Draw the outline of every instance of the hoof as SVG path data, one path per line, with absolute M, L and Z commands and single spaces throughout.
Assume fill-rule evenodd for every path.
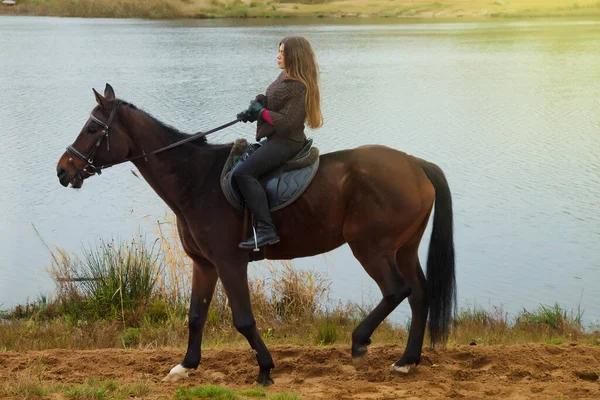
M 264 371 L 260 371 L 258 376 L 256 380 L 257 383 L 265 387 L 267 387 L 273 384 L 274 384 L 274 380 L 270 377 L 270 370 L 266 370 Z
M 274 382 L 274 381 L 271 377 L 267 377 L 263 379 L 257 377 L 256 382 L 260 385 L 266 387 L 270 386 L 275 383 Z
M 259 376 L 256 380 L 257 383 L 262 386 L 267 387 L 272 385 L 273 383 L 274 385 L 274 380 L 269 376 L 263 377 Z
M 189 376 L 189 371 L 193 370 L 194 369 L 184 367 L 180 364 L 178 364 L 178 365 L 172 368 L 169 373 L 164 379 L 163 377 L 163 382 L 175 382 L 180 380 L 187 379 Z
M 356 364 L 361 364 L 365 356 L 367 355 L 368 351 L 368 347 L 371 343 L 371 339 L 367 337 L 367 339 L 364 343 L 358 344 L 359 342 L 353 340 L 352 349 L 352 356 L 353 362 L 356 366 Z
M 357 348 L 353 350 L 352 359 L 353 364 L 356 366 L 363 364 L 365 357 L 368 353 L 368 347 L 365 345 Z
M 390 368 L 390 372 L 394 375 L 404 375 L 408 374 L 411 368 L 411 365 L 407 365 L 397 366 L 394 364 L 392 364 Z

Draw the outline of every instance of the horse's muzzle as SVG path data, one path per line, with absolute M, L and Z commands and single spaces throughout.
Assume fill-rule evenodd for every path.
M 68 170 L 63 167 L 59 165 L 57 168 L 57 176 L 61 185 L 66 187 L 71 183 L 71 187 L 76 189 L 81 188 L 83 184 L 83 180 L 81 176 L 77 173 L 73 174 L 68 172 Z
M 65 187 L 67 187 L 70 181 L 67 170 L 61 166 L 57 166 L 57 176 L 61 185 Z

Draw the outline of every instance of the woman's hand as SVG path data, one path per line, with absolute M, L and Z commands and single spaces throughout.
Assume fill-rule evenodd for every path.
M 236 118 L 240 121 L 245 123 L 250 121 L 250 116 L 248 110 L 248 109 L 237 114 Z M 255 121 L 251 121 L 249 122 L 253 122 Z
M 260 116 L 262 112 L 265 108 L 260 101 L 252 100 L 249 105 L 248 109 L 245 110 L 237 114 L 237 119 L 242 122 L 246 123 L 247 122 L 255 122 Z
M 252 100 L 249 107 L 247 111 L 250 117 L 248 120 L 252 122 L 256 121 L 260 116 L 262 112 L 265 108 L 260 102 L 256 100 Z

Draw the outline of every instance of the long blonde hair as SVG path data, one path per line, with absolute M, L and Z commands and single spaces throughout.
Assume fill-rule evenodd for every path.
M 285 38 L 279 43 L 284 45 L 284 60 L 286 72 L 289 78 L 297 80 L 303 83 L 306 88 L 305 104 L 306 112 L 306 122 L 309 127 L 313 129 L 317 129 L 323 125 L 323 118 L 320 107 L 320 92 L 318 83 L 319 79 L 319 70 L 313 50 L 309 42 L 303 37 L 294 36 Z

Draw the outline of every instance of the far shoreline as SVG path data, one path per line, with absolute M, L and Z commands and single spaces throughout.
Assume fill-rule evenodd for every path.
M 121 19 L 132 18 L 150 20 L 225 20 L 230 19 L 252 21 L 279 21 L 292 20 L 315 21 L 384 21 L 388 23 L 477 22 L 553 19 L 561 20 L 584 19 L 600 20 L 600 0 L 576 0 L 570 5 L 561 0 L 550 0 L 542 4 L 532 0 L 492 0 L 485 2 L 458 3 L 454 0 L 439 0 L 434 3 L 426 3 L 430 0 L 412 0 L 408 3 L 403 0 L 343 0 L 308 3 L 302 2 L 296 3 L 276 1 L 234 0 L 188 0 L 184 2 L 177 0 L 47 0 L 42 2 L 31 0 L 17 0 L 17 4 L 10 6 L 0 4 L 0 16 L 41 16 L 75 18 L 102 18 Z
M 53 15 L 19 14 L 8 14 L 0 12 L 0 17 L 45 18 L 81 19 L 112 20 L 132 20 L 166 22 L 204 22 L 218 26 L 248 26 L 295 25 L 416 25 L 439 24 L 481 23 L 552 22 L 581 22 L 600 23 L 600 16 L 564 16 L 560 17 L 532 16 L 508 16 L 488 18 L 474 17 L 450 17 L 440 18 L 410 17 L 383 17 L 379 16 L 357 17 L 347 17 L 329 16 L 316 18 L 303 16 L 266 17 L 199 17 L 195 16 L 189 17 L 184 16 L 165 18 L 151 18 L 135 16 L 112 17 L 104 16 L 75 16 Z

